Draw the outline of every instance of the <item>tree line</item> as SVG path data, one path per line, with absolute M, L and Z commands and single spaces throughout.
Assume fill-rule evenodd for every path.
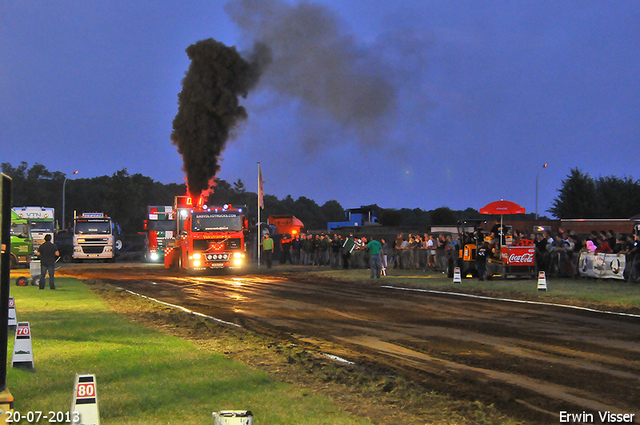
M 558 191 L 558 195 L 554 200 L 552 206 L 548 211 L 558 218 L 573 219 L 583 218 L 596 219 L 600 218 L 617 219 L 623 219 L 630 218 L 640 213 L 640 181 L 627 176 L 623 177 L 610 176 L 595 178 L 577 168 L 573 168 L 563 181 L 561 187 Z
M 30 167 L 26 162 L 21 162 L 17 167 L 7 163 L 1 163 L 2 172 L 12 178 L 13 206 L 39 206 L 54 207 L 61 228 L 72 223 L 73 212 L 106 212 L 128 233 L 142 232 L 148 205 L 173 205 L 174 197 L 187 194 L 186 184 L 163 184 L 139 173 L 131 174 L 124 168 L 110 175 L 88 178 L 71 178 L 60 171 L 49 171 L 44 165 L 36 163 Z M 640 182 L 627 178 L 608 177 L 595 179 L 575 168 L 562 184 L 550 212 L 559 218 L 628 218 L 640 212 Z M 329 221 L 344 221 L 346 211 L 338 201 L 330 200 L 321 205 L 303 195 L 295 199 L 289 194 L 283 200 L 271 195 L 265 195 L 261 218 L 264 223 L 269 215 L 293 215 L 300 219 L 308 230 L 325 230 Z M 428 210 L 405 208 L 395 209 L 383 208 L 375 204 L 363 206 L 372 208 L 382 225 L 416 227 L 456 224 L 460 220 L 487 218 L 474 209 L 455 210 L 445 207 Z M 208 201 L 209 205 L 246 205 L 251 224 L 255 224 L 257 217 L 257 194 L 246 190 L 244 183 L 240 179 L 231 183 L 217 178 Z M 66 192 L 66 217 L 62 218 L 62 202 L 63 184 Z M 517 219 L 533 219 L 536 214 L 524 214 Z

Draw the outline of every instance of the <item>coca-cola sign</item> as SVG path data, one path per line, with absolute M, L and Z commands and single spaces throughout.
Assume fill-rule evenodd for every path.
M 525 247 L 503 246 L 501 252 L 502 261 L 504 264 L 520 266 L 530 266 L 535 264 L 535 248 L 531 247 Z
M 523 254 L 510 253 L 508 260 L 508 264 L 515 265 L 533 265 L 535 262 L 535 257 L 534 253 L 521 253 Z

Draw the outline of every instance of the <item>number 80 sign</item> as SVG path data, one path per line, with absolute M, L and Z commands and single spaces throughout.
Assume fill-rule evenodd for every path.
M 77 399 L 86 398 L 91 398 L 95 397 L 95 385 L 92 381 L 91 383 L 79 383 L 77 387 L 77 391 L 76 396 Z

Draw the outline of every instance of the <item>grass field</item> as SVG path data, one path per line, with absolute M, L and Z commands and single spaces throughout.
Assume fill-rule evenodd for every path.
M 68 411 L 72 402 L 75 373 L 91 373 L 96 375 L 101 424 L 213 424 L 212 412 L 223 410 L 252 410 L 255 424 L 366 424 L 370 422 L 341 411 L 327 398 L 278 381 L 267 373 L 228 359 L 222 354 L 203 349 L 189 341 L 170 336 L 129 320 L 111 309 L 106 302 L 77 279 L 56 278 L 57 291 L 41 290 L 36 287 L 11 287 L 11 294 L 16 300 L 17 320 L 30 322 L 33 345 L 35 372 L 8 367 L 7 385 L 15 400 L 15 410 L 25 413 L 29 411 Z M 14 331 L 9 331 L 8 362 L 13 354 Z

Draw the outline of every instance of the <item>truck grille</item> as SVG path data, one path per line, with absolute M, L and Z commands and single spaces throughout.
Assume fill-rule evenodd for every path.
M 207 251 L 209 250 L 216 251 L 237 249 L 241 249 L 241 239 L 237 238 L 238 239 L 218 240 L 197 239 L 193 241 L 194 250 L 199 251 Z
M 85 254 L 99 254 L 103 253 L 104 246 L 82 246 L 82 249 Z
M 205 251 L 209 249 L 209 246 L 210 242 L 214 242 L 214 241 L 198 239 L 193 241 L 194 250 L 199 251 Z

